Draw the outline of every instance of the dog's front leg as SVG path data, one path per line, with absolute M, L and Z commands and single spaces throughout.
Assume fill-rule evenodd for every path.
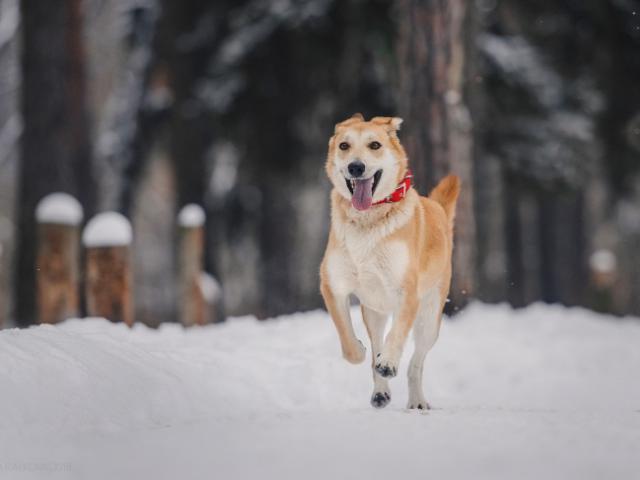
M 360 340 L 355 336 L 349 310 L 349 304 L 348 297 L 338 296 L 335 295 L 328 284 L 322 282 L 321 291 L 327 309 L 334 323 L 340 339 L 343 357 L 351 363 L 357 364 L 363 362 L 365 358 L 366 349 Z
M 419 304 L 417 296 L 413 290 L 404 293 L 402 302 L 398 312 L 394 317 L 392 326 L 385 340 L 381 354 L 377 354 L 375 369 L 383 377 L 393 377 L 397 374 L 399 362 L 401 357 L 406 340 L 415 320 Z
M 361 307 L 363 319 L 371 341 L 372 355 L 372 366 L 374 385 L 374 390 L 371 399 L 372 406 L 376 408 L 383 408 L 390 402 L 391 394 L 388 384 L 388 379 L 384 378 L 378 374 L 375 368 L 377 355 L 381 352 L 384 338 L 384 333 L 388 315 L 380 313 L 362 305 Z

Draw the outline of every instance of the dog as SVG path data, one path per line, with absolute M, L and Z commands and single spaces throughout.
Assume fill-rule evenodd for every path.
M 456 204 L 460 189 L 460 179 L 454 175 L 447 176 L 432 190 L 428 197 L 422 197 L 412 188 L 407 156 L 397 134 L 403 119 L 395 117 L 375 117 L 366 122 L 360 113 L 336 125 L 329 143 L 326 171 L 333 186 L 331 194 L 331 225 L 327 248 L 320 269 L 320 289 L 327 309 L 334 323 L 340 340 L 343 357 L 350 363 L 359 364 L 365 359 L 366 347 L 356 338 L 350 316 L 350 294 L 359 298 L 363 318 L 371 343 L 374 386 L 371 403 L 376 408 L 384 408 L 391 400 L 388 380 L 396 375 L 407 337 L 413 328 L 415 348 L 408 370 L 409 399 L 407 409 L 429 409 L 422 387 L 424 358 L 438 338 L 443 308 L 449 291 L 452 271 L 453 230 Z M 385 339 L 384 334 L 389 315 L 393 315 L 392 325 Z

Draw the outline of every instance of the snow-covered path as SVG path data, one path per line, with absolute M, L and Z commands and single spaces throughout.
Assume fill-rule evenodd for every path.
M 517 312 L 506 307 L 475 304 L 444 325 L 439 342 L 427 358 L 426 377 L 427 396 L 434 409 L 426 413 L 404 411 L 407 394 L 404 363 L 399 377 L 391 381 L 392 404 L 380 412 L 369 407 L 371 384 L 369 363 L 353 367 L 341 359 L 334 330 L 325 313 L 313 312 L 261 323 L 249 318 L 231 320 L 224 325 L 186 330 L 172 324 L 155 331 L 139 325 L 132 330 L 97 319 L 69 321 L 58 327 L 45 326 L 0 332 L 0 478 L 74 478 L 83 479 L 168 478 L 355 479 L 448 478 L 561 479 L 640 478 L 640 322 L 595 315 L 584 310 L 538 305 Z M 359 336 L 366 339 L 361 321 L 356 313 Z

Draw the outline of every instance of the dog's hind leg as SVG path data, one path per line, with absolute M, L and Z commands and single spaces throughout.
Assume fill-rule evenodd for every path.
M 443 293 L 439 287 L 434 287 L 431 291 L 426 294 L 421 301 L 413 330 L 415 349 L 409 364 L 408 373 L 409 398 L 407 406 L 408 409 L 426 409 L 430 408 L 424 396 L 422 383 L 423 379 L 423 369 L 425 357 L 436 341 L 438 337 L 444 301 L 441 294 Z
M 380 375 L 376 370 L 375 365 L 377 356 L 381 351 L 383 343 L 385 326 L 387 325 L 388 316 L 375 311 L 362 305 L 361 308 L 363 319 L 371 342 L 372 356 L 372 365 L 374 388 L 371 398 L 371 403 L 374 408 L 383 408 L 390 402 L 391 396 L 388 384 L 388 380 Z

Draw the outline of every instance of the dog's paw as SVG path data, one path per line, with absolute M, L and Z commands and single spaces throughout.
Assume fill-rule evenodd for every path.
M 408 406 L 407 404 L 407 409 L 411 410 L 413 409 L 424 410 L 428 410 L 431 408 L 429 404 L 426 400 L 423 400 L 415 402 L 409 401 Z
M 362 363 L 364 361 L 366 354 L 366 348 L 359 339 L 356 345 L 354 345 L 354 348 L 348 349 L 343 349 L 343 356 L 349 363 L 356 364 Z
M 376 360 L 375 369 L 382 377 L 387 378 L 396 377 L 398 368 L 396 363 L 385 359 L 381 354 L 378 354 Z
M 378 409 L 386 407 L 389 404 L 391 397 L 390 393 L 386 391 L 382 391 L 380 392 L 374 392 L 371 398 L 371 404 L 373 407 Z

